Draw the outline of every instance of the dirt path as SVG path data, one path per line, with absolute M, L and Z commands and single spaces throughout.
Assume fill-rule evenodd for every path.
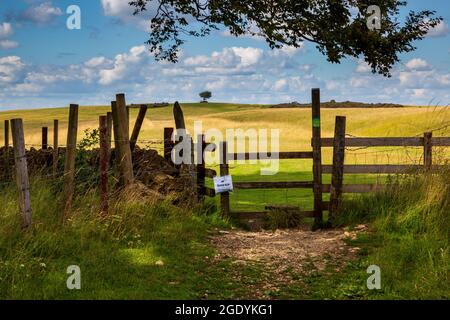
M 219 260 L 231 259 L 233 264 L 244 266 L 253 265 L 260 266 L 261 283 L 251 290 L 256 294 L 253 298 L 268 298 L 265 294 L 268 290 L 277 291 L 281 287 L 293 282 L 293 275 L 306 275 L 310 273 L 323 271 L 328 265 L 333 265 L 334 271 L 338 272 L 342 268 L 350 261 L 356 258 L 359 248 L 346 245 L 346 238 L 355 239 L 358 232 L 366 232 L 366 226 L 360 225 L 350 232 L 343 229 L 312 231 L 306 228 L 299 229 L 253 232 L 240 230 L 222 231 L 211 237 L 211 241 L 219 253 L 213 259 Z M 233 277 L 239 277 L 239 274 L 234 274 Z

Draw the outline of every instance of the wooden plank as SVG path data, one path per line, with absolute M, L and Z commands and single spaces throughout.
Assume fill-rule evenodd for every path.
M 330 202 L 328 201 L 323 201 L 322 204 L 322 210 L 327 211 L 329 211 Z M 322 190 L 324 193 L 323 189 Z
M 108 137 L 107 116 L 100 116 L 99 119 L 100 146 L 99 158 L 100 180 L 100 213 L 103 215 L 107 215 L 109 210 L 108 197 L 108 167 L 109 161 L 108 157 L 109 153 L 108 147 L 109 147 L 108 141 Z
M 4 172 L 6 180 L 7 179 L 9 179 L 10 175 L 10 165 L 9 146 L 9 124 L 10 124 L 9 120 L 4 120 L 4 148 L 5 146 L 4 155 L 4 160 L 3 158 L 4 163 L 5 173 Z
M 432 166 L 432 132 L 425 132 L 424 135 L 423 155 L 424 163 L 424 170 L 426 171 L 430 171 Z
M 423 166 L 419 165 L 344 165 L 344 174 L 384 174 L 407 173 L 412 173 L 417 172 L 423 169 Z M 323 165 L 322 168 L 324 174 L 328 174 L 332 173 L 332 165 Z
M 122 185 L 126 187 L 132 184 L 134 179 L 132 160 L 129 138 L 128 133 L 128 118 L 124 94 L 117 94 L 116 97 L 116 109 L 115 107 L 116 116 L 114 116 L 114 109 L 113 112 L 113 122 L 115 121 L 119 123 L 114 127 L 118 129 L 117 135 L 118 141 L 118 161 L 121 175 L 122 179 Z
M 169 162 L 173 164 L 171 157 L 172 150 L 174 146 L 174 144 L 172 138 L 173 133 L 174 129 L 172 128 L 166 128 L 168 127 L 164 128 L 164 159 Z
M 211 169 L 209 168 L 205 168 L 205 176 L 209 178 L 213 178 L 217 176 L 217 174 L 216 170 Z
M 345 138 L 345 145 L 348 147 L 372 147 L 395 146 L 423 146 L 423 138 L 419 137 L 365 137 L 361 138 Z M 322 147 L 333 147 L 333 138 L 321 138 Z
M 303 188 L 307 188 L 312 189 L 315 184 L 311 181 L 292 181 L 286 182 L 262 181 L 260 182 L 234 182 L 232 186 L 236 189 L 274 189 Z
M 4 120 L 4 145 L 7 150 L 9 147 L 9 120 Z
M 180 129 L 186 129 L 184 117 L 183 112 L 177 100 L 174 105 L 173 111 L 175 123 L 175 126 L 177 130 Z
M 345 140 L 346 118 L 341 116 L 336 116 L 335 123 L 334 143 L 333 150 L 333 156 L 332 175 L 330 195 L 329 216 L 328 222 L 332 225 L 335 218 L 340 208 L 342 201 L 342 190 L 344 171 Z
M 450 137 L 432 137 L 431 142 L 433 146 L 450 146 Z
M 228 142 L 224 141 L 221 144 L 221 149 L 220 174 L 221 176 L 225 176 L 229 174 L 229 168 L 227 158 L 228 151 L 227 150 L 227 143 Z M 230 214 L 230 197 L 228 192 L 223 192 L 225 193 L 220 193 L 221 213 L 223 217 L 228 217 Z
M 367 193 L 379 191 L 384 189 L 386 185 L 378 184 L 344 184 L 342 188 L 342 192 L 345 193 Z M 331 188 L 331 184 L 324 184 L 321 190 L 325 193 L 329 193 Z
M 132 153 L 136 145 L 141 128 L 147 111 L 147 107 L 148 106 L 144 105 L 139 109 L 139 112 L 134 126 L 130 140 L 130 147 Z
M 319 228 L 322 223 L 323 219 L 322 206 L 322 174 L 321 151 L 321 130 L 320 107 L 320 89 L 316 88 L 312 90 L 312 137 L 313 159 L 313 171 L 314 187 L 313 185 L 314 201 L 315 221 L 313 229 Z
M 75 168 L 76 147 L 77 141 L 78 117 L 78 112 L 79 106 L 75 104 L 71 104 L 69 110 L 69 117 L 66 150 L 64 172 L 64 218 L 66 218 L 70 212 L 71 209 L 74 190 Z
M 201 144 L 200 153 L 199 151 L 197 162 L 196 168 L 197 174 L 197 193 L 198 201 L 203 201 L 204 199 L 204 194 L 206 186 L 205 185 L 206 169 L 205 164 L 204 153 L 204 149 L 206 145 L 205 142 L 205 138 L 204 134 L 201 134 L 197 136 L 197 145 Z
M 22 219 L 22 229 L 30 228 L 32 224 L 32 213 L 29 186 L 29 181 L 25 147 L 23 124 L 22 119 L 12 119 L 11 123 L 14 151 L 15 166 L 16 172 L 16 181 L 19 198 L 19 207 Z
M 112 112 L 107 112 L 107 130 L 108 138 L 107 143 L 108 141 L 108 147 L 109 153 L 111 153 L 111 143 L 113 138 L 112 134 L 113 126 L 113 119 Z M 108 159 L 110 158 L 110 154 L 108 155 Z
M 54 119 L 53 124 L 53 155 L 52 159 L 53 163 L 53 173 L 55 176 L 58 172 L 59 152 L 59 121 L 56 119 Z
M 42 140 L 41 149 L 43 150 L 47 150 L 48 148 L 48 127 L 42 127 Z
M 280 159 L 313 159 L 313 152 L 305 151 L 301 151 L 299 152 L 286 152 L 272 153 L 268 152 L 254 153 L 230 153 L 228 156 L 230 160 L 257 160 Z
M 117 105 L 116 101 L 111 101 L 111 112 L 113 123 L 113 131 L 114 145 L 115 153 L 116 167 L 118 162 L 117 160 L 118 158 L 119 149 L 119 145 L 118 147 L 119 141 L 118 135 L 119 127 L 119 122 L 117 110 Z
M 194 158 L 194 148 L 193 139 L 189 137 L 186 133 L 186 129 L 184 115 L 182 110 L 180 104 L 176 101 L 173 108 L 173 112 L 176 128 L 175 126 L 176 132 L 176 136 L 181 136 L 182 139 L 178 138 L 179 143 L 184 139 L 189 139 L 191 144 L 191 148 L 190 153 L 191 155 L 189 164 L 184 163 L 180 166 L 180 170 L 181 174 L 187 175 L 190 181 L 189 182 L 192 193 L 196 195 L 198 190 L 197 189 L 197 181 L 196 168 Z

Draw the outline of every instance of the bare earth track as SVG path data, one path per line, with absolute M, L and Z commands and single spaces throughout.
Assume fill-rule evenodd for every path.
M 261 282 L 250 289 L 253 298 L 259 299 L 268 298 L 267 292 L 276 292 L 285 285 L 295 282 L 296 275 L 307 275 L 311 273 L 324 271 L 327 266 L 331 265 L 337 273 L 349 262 L 356 259 L 358 252 L 361 248 L 349 246 L 344 240 L 349 239 L 355 239 L 358 233 L 366 232 L 368 228 L 364 225 L 360 225 L 350 232 L 343 229 L 312 231 L 307 228 L 284 230 L 253 232 L 239 230 L 219 231 L 210 238 L 218 253 L 214 258 L 217 261 L 231 259 L 232 263 L 240 266 L 256 265 L 260 266 L 261 274 L 260 273 Z M 236 278 L 243 276 L 238 273 L 232 276 Z

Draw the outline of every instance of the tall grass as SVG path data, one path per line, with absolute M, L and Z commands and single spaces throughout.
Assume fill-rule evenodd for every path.
M 449 277 L 450 265 L 449 246 L 450 224 L 450 169 L 448 167 L 435 174 L 421 174 L 393 179 L 389 187 L 385 191 L 374 196 L 364 197 L 347 203 L 340 216 L 339 224 L 354 224 L 364 222 L 370 222 L 371 230 L 372 248 L 368 257 L 368 263 L 380 266 L 382 275 L 383 297 L 388 298 L 410 298 L 415 299 L 450 298 L 450 284 Z
M 108 217 L 100 217 L 97 190 L 92 189 L 76 194 L 72 214 L 66 222 L 61 224 L 61 193 L 57 183 L 35 178 L 32 184 L 33 229 L 26 231 L 21 230 L 15 185 L 2 186 L 0 197 L 0 299 L 147 299 L 200 298 L 199 294 L 210 287 L 220 288 L 222 283 L 228 283 L 222 273 L 214 273 L 205 281 L 201 272 L 207 268 L 206 256 L 212 256 L 212 250 L 205 239 L 211 226 L 226 227 L 225 222 L 210 212 L 194 212 L 177 208 L 167 203 L 159 202 L 130 193 L 111 200 L 111 209 Z M 71 265 L 81 266 L 82 290 L 70 290 L 66 288 L 67 268 Z

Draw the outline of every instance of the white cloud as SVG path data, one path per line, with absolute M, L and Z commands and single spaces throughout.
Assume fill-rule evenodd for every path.
M 0 39 L 4 39 L 12 35 L 13 33 L 13 29 L 11 24 L 9 23 L 4 22 L 0 24 Z
M 24 68 L 25 66 L 22 62 L 20 57 L 16 56 L 7 56 L 5 57 L 1 57 L 0 60 L 0 83 L 11 83 L 17 81 L 19 77 L 21 72 Z
M 115 57 L 114 65 L 113 68 L 100 70 L 100 78 L 99 83 L 103 85 L 108 85 L 119 80 L 123 80 L 125 76 L 137 75 L 145 57 L 149 57 L 147 50 L 145 46 L 135 46 L 137 47 L 132 47 L 128 53 L 120 54 Z
M 9 40 L 0 40 L 0 48 L 5 50 L 10 49 L 12 49 L 17 47 L 20 45 L 17 42 Z
M 133 8 L 129 5 L 129 1 L 117 0 L 101 0 L 101 2 L 105 16 L 115 16 L 120 17 L 130 15 L 132 15 L 133 11 Z
M 356 70 L 356 72 L 361 73 L 367 73 L 371 72 L 372 69 L 368 63 L 362 60 L 359 60 L 358 63 Z
M 36 5 L 32 5 L 23 12 L 21 16 L 22 19 L 33 22 L 39 24 L 46 24 L 52 21 L 57 17 L 62 15 L 63 13 L 61 9 L 57 7 L 53 6 L 52 1 L 47 1 Z
M 429 66 L 428 62 L 423 59 L 419 58 L 415 58 L 410 60 L 404 65 L 409 69 L 412 70 L 416 70 L 420 71 L 425 70 L 429 70 L 430 68 L 430 64 Z
M 443 37 L 447 36 L 450 32 L 450 28 L 449 27 L 445 21 L 442 21 L 436 26 L 428 31 L 427 36 L 432 37 Z

